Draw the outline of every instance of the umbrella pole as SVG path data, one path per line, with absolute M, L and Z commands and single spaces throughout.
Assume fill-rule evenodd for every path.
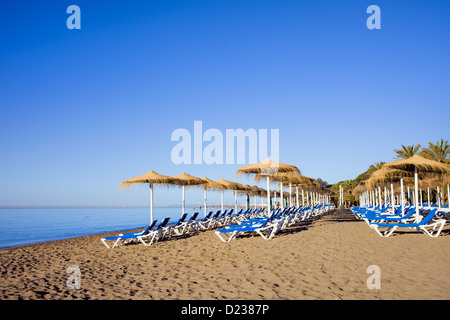
M 221 210 L 222 214 L 224 210 L 224 205 L 223 194 L 223 190 L 221 190 Z
M 414 175 L 415 179 L 415 186 L 414 195 L 415 199 L 416 213 L 416 223 L 420 222 L 419 221 L 419 212 L 418 195 L 418 172 L 417 167 L 415 167 L 415 171 Z
M 280 182 L 280 207 L 282 208 L 284 207 L 283 198 L 283 182 Z
M 185 212 L 185 187 L 183 184 L 182 189 L 182 216 Z
M 298 186 L 296 186 L 296 206 L 299 207 L 299 199 Z
M 271 212 L 270 203 L 270 185 L 269 178 L 268 174 L 266 178 L 267 182 L 267 197 L 268 205 L 267 203 L 268 209 L 268 213 L 270 217 Z
M 235 206 L 234 204 L 235 210 L 235 215 L 237 212 L 237 190 L 234 190 L 235 202 Z
M 401 201 L 402 213 L 402 217 L 404 214 L 404 196 L 403 183 L 403 179 L 402 177 L 400 181 L 401 189 Z
M 380 207 L 381 209 L 382 201 L 382 197 L 381 188 L 382 187 L 378 186 L 378 199 Z
M 440 208 L 441 202 L 439 188 L 439 186 L 437 186 L 437 198 L 438 208 Z
M 430 189 L 431 188 L 427 187 L 427 203 L 428 201 L 427 206 L 429 207 L 431 206 L 430 199 Z
M 302 187 L 302 207 L 304 207 L 305 206 L 304 201 L 304 190 Z
M 153 183 L 151 183 L 149 184 L 150 188 L 150 224 L 152 223 L 153 219 Z
M 291 182 L 289 183 L 290 187 L 290 193 L 289 206 L 292 207 L 292 186 Z
M 450 208 L 450 188 L 448 183 L 447 185 L 447 198 L 448 208 Z
M 447 186 L 447 201 L 448 207 L 446 208 L 450 208 L 450 188 L 448 183 Z
M 204 214 L 206 218 L 207 212 L 207 191 L 205 187 L 204 192 Z
M 396 213 L 395 212 L 395 199 L 393 187 L 393 185 L 391 182 L 391 198 L 392 210 L 392 214 Z
M 372 198 L 373 208 L 377 207 L 376 206 L 376 201 L 375 192 L 376 191 L 372 190 Z
M 376 187 L 375 190 L 375 205 L 378 206 L 378 192 Z
M 423 188 L 420 188 L 420 205 L 422 208 L 423 204 L 422 189 Z

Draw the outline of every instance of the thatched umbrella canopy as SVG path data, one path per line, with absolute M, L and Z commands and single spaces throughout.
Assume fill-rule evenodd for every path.
M 120 189 L 125 189 L 137 184 L 144 184 L 148 183 L 150 188 L 150 224 L 153 220 L 153 184 L 166 185 L 170 185 L 178 183 L 177 179 L 172 177 L 159 174 L 153 171 L 148 172 L 139 176 L 124 180 L 120 185 Z
M 256 186 L 245 185 L 245 186 L 247 189 L 246 193 L 247 192 L 251 195 L 256 196 L 260 194 L 260 188 Z
M 245 188 L 242 184 L 235 182 L 223 179 L 220 179 L 216 181 L 224 186 L 224 189 L 233 190 L 245 190 Z
M 386 166 L 381 167 L 383 168 L 377 170 L 373 172 L 371 176 L 366 182 L 366 186 L 370 189 L 374 188 L 378 186 L 396 182 L 400 181 L 400 179 L 407 177 L 411 177 L 415 174 L 413 173 L 401 170 L 390 168 Z
M 254 208 L 256 208 L 256 200 L 258 196 L 261 196 L 261 191 L 262 189 L 255 185 L 254 186 L 246 185 L 247 188 L 249 188 L 248 194 L 250 195 L 248 196 L 254 196 Z
M 364 193 L 367 189 L 366 181 L 361 181 L 353 190 L 353 194 L 357 196 L 358 196 Z
M 314 180 L 314 179 L 307 177 L 296 172 L 280 172 L 269 176 L 270 181 L 273 182 L 275 181 L 280 182 L 289 182 L 295 185 L 302 185 L 302 184 L 306 185 L 311 184 Z M 255 182 L 259 182 L 266 177 L 266 175 L 260 174 L 256 174 L 255 177 Z
M 268 199 L 267 197 L 268 205 L 268 212 L 270 215 L 270 181 L 269 177 L 277 173 L 286 172 L 293 172 L 300 173 L 300 170 L 295 166 L 287 164 L 277 162 L 267 159 L 261 162 L 242 167 L 235 173 L 239 176 L 244 174 L 251 175 L 261 174 L 259 175 L 266 175 L 267 183 Z
M 425 173 L 429 173 L 441 175 L 441 174 L 446 175 L 450 174 L 450 165 L 443 163 L 430 159 L 425 158 L 419 155 L 415 155 L 411 157 L 406 159 L 398 160 L 388 163 L 383 166 L 390 168 L 402 170 L 408 172 L 413 172 L 413 174 L 416 170 L 421 174 Z
M 450 199 L 450 175 L 441 175 L 439 176 L 434 176 L 426 177 L 422 180 L 419 180 L 419 186 L 422 188 L 427 189 L 427 201 L 430 206 L 430 189 L 436 188 L 436 192 L 438 193 L 440 188 L 440 192 L 444 193 L 444 197 L 442 197 L 438 194 L 439 196 L 439 200 L 443 200 L 445 197 L 445 189 L 447 193 L 447 203 L 449 203 L 450 205 L 449 197 Z
M 177 185 L 188 186 L 199 186 L 205 184 L 205 182 L 203 179 L 192 176 L 186 173 L 182 173 L 178 175 L 173 177 L 174 178 L 177 180 L 175 184 Z
M 203 186 L 204 189 L 218 190 L 222 190 L 227 188 L 222 184 L 218 182 L 212 180 L 206 177 L 203 177 L 202 180 L 204 180 L 206 182 Z
M 302 206 L 304 206 L 305 202 L 305 189 L 307 190 L 311 190 L 316 188 L 315 181 L 317 181 L 313 178 L 311 178 L 306 176 L 302 176 L 303 178 L 299 181 L 294 182 L 296 183 L 292 183 L 292 186 L 296 188 L 297 207 L 298 205 L 299 207 L 299 187 L 301 187 L 302 197 Z
M 234 190 L 235 202 L 235 211 L 237 211 L 237 191 L 242 191 L 247 190 L 247 188 L 241 184 L 239 183 L 227 180 L 226 180 L 222 178 L 216 181 L 224 186 L 224 189 L 233 190 Z M 223 213 L 224 208 L 223 205 L 223 190 L 222 190 L 221 199 L 221 203 L 222 207 L 221 208 Z
M 394 190 L 394 184 L 399 183 L 400 187 L 402 214 L 404 211 L 404 182 L 414 181 L 410 179 L 415 174 L 410 172 L 392 168 L 388 166 L 384 165 L 382 168 L 377 170 L 372 173 L 369 179 L 365 181 L 366 189 L 376 189 L 378 186 L 378 190 L 381 191 L 380 187 L 383 185 L 385 186 L 390 184 L 391 190 L 391 197 L 392 211 L 394 211 L 394 196 L 393 198 Z
M 163 184 L 167 185 L 176 183 L 176 179 L 172 177 L 159 174 L 154 171 L 151 171 L 139 176 L 124 180 L 120 185 L 120 189 L 125 189 L 130 187 L 136 184 L 143 184 L 147 183 L 152 184 Z
M 221 190 L 225 189 L 225 186 L 218 182 L 212 180 L 206 177 L 203 177 L 202 180 L 206 182 L 202 185 L 204 189 L 204 213 L 206 217 L 207 211 L 207 190 Z
M 255 174 L 272 175 L 277 173 L 286 172 L 295 172 L 300 173 L 300 170 L 296 167 L 292 165 L 277 162 L 267 159 L 261 162 L 242 167 L 237 171 L 237 175 L 248 174 Z
M 206 183 L 205 182 L 205 181 L 199 178 L 190 175 L 185 173 L 182 173 L 178 175 L 173 177 L 174 179 L 175 177 L 176 181 L 174 184 L 183 186 L 182 187 L 182 214 L 186 213 L 185 212 L 185 187 L 188 186 L 190 187 L 195 186 L 199 187 L 200 186 Z
M 401 170 L 405 172 L 414 173 L 415 185 L 415 191 L 416 221 L 417 223 L 419 220 L 418 191 L 419 172 L 423 177 L 430 174 L 435 175 L 450 175 L 450 165 L 449 165 L 425 158 L 419 155 L 415 155 L 409 158 L 395 161 L 385 164 L 384 167 Z
M 290 190 L 289 191 L 289 196 L 291 200 L 292 194 L 292 187 L 297 185 L 297 195 L 298 193 L 298 185 L 312 185 L 315 180 L 312 178 L 307 177 L 296 172 L 280 172 L 269 176 L 269 180 L 272 182 L 280 182 L 279 186 L 281 191 L 283 191 L 283 183 L 289 183 Z M 255 182 L 259 182 L 266 177 L 266 175 L 260 174 L 255 174 Z M 283 203 L 283 199 L 281 199 L 281 203 Z M 292 205 L 291 201 L 289 205 Z
M 267 197 L 267 190 L 266 190 L 262 188 L 260 188 L 259 193 L 260 191 L 260 196 L 263 197 Z
M 323 189 L 321 185 L 315 180 L 308 186 L 307 186 L 310 191 L 316 191 L 314 192 L 322 191 Z
M 247 208 L 248 210 L 250 206 L 250 198 L 251 196 L 255 196 L 255 207 L 256 205 L 256 195 L 259 195 L 259 191 L 257 186 L 244 185 L 242 186 L 246 189 L 242 190 L 237 190 L 237 192 L 242 194 L 246 194 Z

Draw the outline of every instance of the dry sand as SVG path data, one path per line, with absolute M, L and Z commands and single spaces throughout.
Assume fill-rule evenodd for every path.
M 284 230 L 272 239 L 267 241 L 258 236 L 238 238 L 229 243 L 222 243 L 212 231 L 201 232 L 195 235 L 159 242 L 148 248 L 140 244 L 108 249 L 99 241 L 102 236 L 119 234 L 112 233 L 30 245 L 0 250 L 0 299 L 70 299 L 91 299 L 95 300 L 118 299 L 220 299 L 276 299 L 450 299 L 450 228 L 447 224 L 439 238 L 431 238 L 425 234 L 412 232 L 399 232 L 388 238 L 382 238 L 367 226 L 365 222 L 354 220 L 350 214 L 340 216 L 336 213 L 329 213 L 315 220 Z M 381 273 L 381 288 L 369 290 L 365 282 L 372 275 L 366 272 L 369 265 L 378 265 Z M 70 275 L 66 271 L 70 265 L 79 266 L 81 273 L 81 289 L 68 289 L 66 282 Z

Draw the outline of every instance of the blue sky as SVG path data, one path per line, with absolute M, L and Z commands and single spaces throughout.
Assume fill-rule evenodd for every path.
M 252 185 L 252 179 L 236 177 L 235 172 L 241 165 L 174 165 L 171 160 L 171 151 L 176 143 L 169 139 L 176 128 L 193 129 L 194 120 L 202 120 L 204 129 L 280 129 L 280 161 L 296 165 L 305 175 L 332 183 L 353 178 L 377 161 L 392 161 L 394 148 L 419 142 L 424 146 L 441 138 L 448 139 L 450 95 L 449 84 L 450 21 L 448 17 L 450 1 L 323 1 L 254 0 L 236 1 L 184 1 L 161 0 L 157 1 L 4 1 L 0 13 L 0 90 L 1 126 L 0 206 L 147 206 L 148 188 L 119 191 L 119 184 L 124 180 L 152 170 L 169 176 L 185 172 L 199 177 L 222 178 Z M 155 196 L 156 206 L 179 203 L 182 190 L 159 188 Z M 381 9 L 381 30 L 370 30 L 366 27 L 367 7 L 376 3 Z M 81 31 L 66 28 L 67 6 L 77 4 L 81 10 Z M 188 190 L 186 202 L 197 203 L 201 198 L 201 191 Z M 210 202 L 218 202 L 219 193 L 210 193 Z

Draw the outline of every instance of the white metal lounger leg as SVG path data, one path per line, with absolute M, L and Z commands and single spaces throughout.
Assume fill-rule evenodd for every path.
M 153 233 L 145 236 L 141 236 L 137 238 L 146 246 L 151 246 L 155 239 L 158 233 L 156 232 Z M 143 239 L 146 238 L 150 237 L 151 235 L 151 238 L 149 242 L 148 243 Z
M 118 244 L 122 239 L 119 238 L 118 240 L 117 238 L 116 242 L 115 240 L 112 246 L 109 246 L 106 241 L 105 239 L 101 239 L 102 243 L 108 248 L 113 248 L 117 246 L 118 246 Z
M 224 242 L 228 242 L 234 238 L 238 235 L 238 231 L 233 231 L 227 238 L 226 234 L 228 233 L 222 233 L 224 234 L 222 238 L 221 233 L 216 231 L 215 233 L 219 238 L 220 240 Z
M 277 225 L 274 225 L 261 229 L 256 230 L 256 231 L 263 239 L 267 240 L 271 239 L 278 230 Z M 268 231 L 267 233 L 265 232 Z
M 373 225 L 373 228 L 380 236 L 385 237 L 389 237 L 398 227 L 399 226 L 394 226 L 391 228 L 389 228 L 383 232 L 382 232 L 379 230 L 377 225 Z
M 444 219 L 440 219 L 435 222 L 434 223 L 422 226 L 419 227 L 420 230 L 431 237 L 438 237 L 442 230 L 446 222 L 446 220 Z M 431 230 L 428 230 L 428 228 L 431 228 Z M 438 228 L 437 230 L 435 229 Z

